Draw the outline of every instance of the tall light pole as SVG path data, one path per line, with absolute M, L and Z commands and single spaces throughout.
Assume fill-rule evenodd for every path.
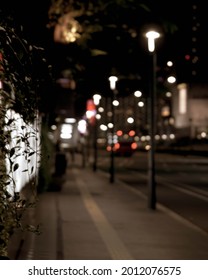
M 116 83 L 118 79 L 116 76 L 110 76 L 109 78 L 110 84 L 110 88 L 112 91 L 111 102 L 112 120 L 111 138 L 111 144 L 110 165 L 110 183 L 114 183 L 115 178 L 115 174 L 114 157 L 114 141 L 115 127 L 114 129 L 115 123 L 115 116 L 114 105 L 113 103 L 115 99 L 115 97 Z
M 152 209 L 156 209 L 156 191 L 155 170 L 155 110 L 156 88 L 156 62 L 155 43 L 155 39 L 159 38 L 160 34 L 158 32 L 154 31 L 150 31 L 146 33 L 146 36 L 148 40 L 148 49 L 151 55 L 152 59 L 152 77 L 150 82 L 151 88 L 150 87 L 149 106 L 149 119 L 150 141 L 150 146 L 148 162 L 148 189 L 149 193 L 148 200 L 148 207 Z
M 94 132 L 94 158 L 93 167 L 93 171 L 96 172 L 97 168 L 97 129 L 98 131 L 97 122 L 97 117 L 96 119 L 97 112 L 97 108 L 100 102 L 101 96 L 98 94 L 94 94 L 93 97 L 93 101 L 96 107 L 95 113 L 95 117 Z

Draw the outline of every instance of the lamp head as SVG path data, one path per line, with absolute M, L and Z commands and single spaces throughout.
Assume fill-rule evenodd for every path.
M 102 96 L 98 94 L 94 94 L 93 97 L 94 104 L 97 106 L 98 105 L 99 105 L 101 97 Z
M 148 38 L 148 49 L 150 52 L 154 52 L 155 48 L 155 39 L 159 38 L 160 36 L 161 35 L 157 32 L 152 30 L 153 31 L 150 31 L 146 33 L 146 37 Z
M 109 77 L 110 85 L 111 90 L 115 90 L 116 88 L 116 83 L 118 79 L 116 76 L 111 76 Z

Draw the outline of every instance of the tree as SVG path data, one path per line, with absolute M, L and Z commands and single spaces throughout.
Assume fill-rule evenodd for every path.
M 57 50 L 63 50 L 63 56 L 68 63 L 65 67 L 71 69 L 78 84 L 83 84 L 86 93 L 86 88 L 92 91 L 91 84 L 100 91 L 103 84 L 102 92 L 106 92 L 105 81 L 107 80 L 106 76 L 115 71 L 120 79 L 124 78 L 137 80 L 141 82 L 147 76 L 146 61 L 145 54 L 146 56 L 146 43 L 144 39 L 141 35 L 144 27 L 148 24 L 156 24 L 165 33 L 171 34 L 176 30 L 176 26 L 172 23 L 164 18 L 163 15 L 155 13 L 154 8 L 145 4 L 145 1 L 127 0 L 112 0 L 106 1 L 102 0 L 94 1 L 93 0 L 87 1 L 60 0 L 58 1 L 53 1 L 49 11 L 49 22 L 48 27 L 54 29 L 54 39 L 57 44 Z
M 46 64 L 42 55 L 42 49 L 29 44 L 26 39 L 22 36 L 21 29 L 12 25 L 8 19 L 6 21 L 2 15 L 0 25 L 0 133 L 0 224 L 0 257 L 7 256 L 7 248 L 11 235 L 18 229 L 24 230 L 28 229 L 38 233 L 36 226 L 23 223 L 23 217 L 27 209 L 33 206 L 36 201 L 36 192 L 40 154 L 40 128 L 39 119 L 42 87 L 44 83 L 44 77 L 39 74 L 37 64 Z M 22 197 L 20 191 L 20 181 L 24 179 L 24 184 L 29 184 L 29 197 Z

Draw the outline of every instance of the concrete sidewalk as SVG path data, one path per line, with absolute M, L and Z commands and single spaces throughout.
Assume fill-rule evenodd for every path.
M 38 205 L 31 215 L 31 219 L 41 224 L 42 233 L 39 235 L 28 233 L 23 239 L 21 249 L 17 259 L 58 260 L 56 259 L 73 260 L 135 260 L 133 259 L 152 260 L 170 259 L 177 260 L 190 259 L 197 260 L 208 259 L 208 235 L 190 223 L 161 205 L 157 204 L 156 210 L 152 210 L 147 207 L 147 201 L 145 196 L 137 190 L 134 190 L 127 185 L 116 180 L 114 184 L 110 183 L 107 175 L 99 171 L 93 172 L 90 167 L 83 168 L 77 166 L 68 168 L 64 178 L 63 186 L 60 192 L 47 192 L 40 195 Z M 11 249 L 11 258 L 14 258 L 14 254 Z

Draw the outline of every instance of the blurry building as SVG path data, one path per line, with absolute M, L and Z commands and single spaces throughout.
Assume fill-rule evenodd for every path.
M 189 137 L 194 138 L 207 137 L 208 133 L 208 110 L 207 112 L 208 104 L 208 85 L 204 84 L 179 84 L 174 94 L 173 103 L 173 114 L 175 121 L 175 127 L 178 137 Z

